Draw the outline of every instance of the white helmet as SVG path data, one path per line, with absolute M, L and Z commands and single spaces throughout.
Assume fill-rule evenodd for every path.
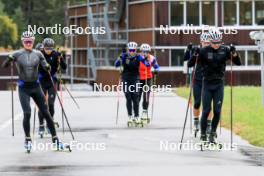
M 221 32 L 216 28 L 212 28 L 214 29 L 210 29 L 209 32 L 210 37 L 212 42 L 221 42 L 222 38 L 222 32 Z
M 141 51 L 146 51 L 150 52 L 151 50 L 151 48 L 149 44 L 143 43 L 140 48 Z
M 33 33 L 29 31 L 26 31 L 22 33 L 21 38 L 22 41 L 28 39 L 35 40 L 34 33 Z
M 208 32 L 205 32 L 201 34 L 200 37 L 200 41 L 203 42 L 210 42 L 210 36 Z
M 127 44 L 127 47 L 130 51 L 130 49 L 134 50 L 132 49 L 137 49 L 138 44 L 135 42 L 130 42 Z

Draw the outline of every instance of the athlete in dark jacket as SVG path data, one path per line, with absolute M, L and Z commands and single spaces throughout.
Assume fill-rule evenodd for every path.
M 54 110 L 54 105 L 56 97 L 57 87 L 57 81 L 58 83 L 57 74 L 63 69 L 64 71 L 67 67 L 63 57 L 62 58 L 61 53 L 54 51 L 54 45 L 55 43 L 53 39 L 49 38 L 45 38 L 43 41 L 43 50 L 42 52 L 47 62 L 51 67 L 50 73 L 46 72 L 44 68 L 43 67 L 39 67 L 39 80 L 43 91 L 45 96 L 48 103 L 49 111 L 53 119 L 55 111 Z M 44 132 L 44 120 L 43 116 L 39 110 L 39 134 L 42 136 Z M 56 85 L 52 85 L 51 77 L 52 77 L 53 83 Z
M 200 60 L 203 72 L 203 93 L 202 97 L 203 109 L 201 121 L 201 140 L 206 142 L 207 138 L 206 132 L 207 124 L 207 118 L 210 112 L 211 108 L 211 104 L 213 101 L 213 112 L 214 116 L 212 122 L 212 127 L 211 132 L 209 138 L 209 143 L 215 143 L 216 133 L 217 128 L 220 118 L 224 94 L 224 78 L 226 67 L 226 62 L 231 59 L 233 63 L 237 65 L 241 65 L 240 58 L 234 46 L 228 47 L 222 45 L 222 34 L 219 30 L 215 29 L 210 31 L 209 32 L 211 39 L 211 46 L 196 50 L 196 54 L 198 54 L 198 59 Z M 196 56 L 192 57 L 195 58 Z
M 137 45 L 138 44 L 134 42 L 130 42 L 127 44 L 128 52 L 126 53 L 122 53 L 122 55 L 116 60 L 115 64 L 116 68 L 121 66 L 122 70 L 122 76 L 123 90 L 125 94 L 126 100 L 126 104 L 129 118 L 129 122 L 135 121 L 136 123 L 140 123 L 139 114 L 139 67 L 140 63 L 143 59 L 142 56 L 136 53 Z M 134 114 L 133 116 L 132 109 L 134 110 Z

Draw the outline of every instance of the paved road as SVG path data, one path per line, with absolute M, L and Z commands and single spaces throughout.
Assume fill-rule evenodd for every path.
M 16 130 L 15 137 L 11 137 L 11 128 L 8 119 L 10 119 L 10 92 L 0 92 L 1 99 L 0 136 L 1 143 L 0 150 L 0 175 L 7 176 L 11 175 L 28 176 L 58 176 L 62 175 L 73 176 L 93 176 L 108 175 L 112 176 L 137 175 L 175 175 L 179 174 L 192 175 L 202 175 L 206 174 L 219 175 L 248 175 L 254 173 L 254 175 L 263 175 L 264 171 L 263 167 L 257 166 L 257 162 L 250 157 L 242 154 L 240 148 L 250 148 L 252 147 L 235 135 L 234 141 L 238 144 L 238 149 L 234 151 L 227 150 L 223 151 L 200 151 L 196 149 L 179 151 L 177 145 L 180 139 L 186 106 L 186 101 L 183 99 L 170 93 L 159 94 L 155 99 L 155 105 L 154 118 L 152 124 L 143 129 L 128 129 L 126 126 L 126 118 L 125 101 L 123 96 L 121 97 L 120 108 L 120 116 L 118 125 L 115 124 L 115 116 L 117 99 L 114 94 L 95 94 L 87 92 L 75 91 L 73 93 L 81 107 L 79 111 L 65 92 L 64 95 L 64 105 L 77 142 L 79 146 L 79 150 L 75 147 L 73 153 L 34 150 L 31 154 L 26 154 L 23 147 L 24 135 L 23 137 L 21 111 L 16 92 L 16 119 L 15 124 Z M 223 129 L 219 139 L 228 145 L 230 133 Z M 197 141 L 190 132 L 188 121 L 184 141 Z M 62 140 L 66 142 L 71 142 L 71 137 L 67 130 L 64 136 L 60 127 L 59 130 L 59 135 Z M 50 142 L 50 138 L 46 137 L 42 139 L 35 135 L 34 140 L 38 145 Z M 55 119 L 60 122 L 61 116 L 58 104 Z M 86 150 L 80 148 L 86 144 Z

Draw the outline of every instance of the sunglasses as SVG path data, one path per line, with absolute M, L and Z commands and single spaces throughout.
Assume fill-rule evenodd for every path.
M 135 52 L 137 50 L 135 49 L 129 49 L 129 52 Z
M 24 39 L 23 44 L 28 45 L 32 45 L 33 43 L 33 41 L 29 40 L 25 40 Z
M 44 47 L 44 50 L 51 51 L 54 49 L 51 47 Z
M 210 42 L 213 44 L 221 44 L 223 42 Z

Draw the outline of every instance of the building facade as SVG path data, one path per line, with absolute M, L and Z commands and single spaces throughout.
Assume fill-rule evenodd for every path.
M 237 76 L 235 83 L 245 85 L 260 85 L 260 56 L 254 43 L 249 37 L 249 32 L 253 30 L 264 30 L 264 1 L 260 0 L 221 0 L 217 1 L 203 0 L 165 0 L 161 1 L 155 0 L 110 0 L 106 1 L 102 0 L 88 0 L 86 4 L 72 5 L 68 6 L 68 17 L 69 25 L 75 25 L 85 27 L 97 27 L 104 26 L 106 34 L 73 35 L 68 37 L 68 46 L 72 48 L 72 69 L 70 73 L 73 81 L 95 81 L 97 78 L 96 71 L 103 66 L 112 66 L 114 61 L 120 53 L 122 48 L 129 41 L 134 41 L 139 44 L 148 43 L 151 45 L 161 67 L 160 83 L 169 83 L 173 85 L 181 85 L 185 83 L 183 56 L 186 45 L 191 42 L 197 45 L 199 44 L 199 34 L 192 33 L 186 34 L 175 30 L 184 27 L 190 31 L 195 29 L 198 32 L 208 25 L 212 26 L 216 26 L 228 32 L 229 29 L 236 30 L 236 34 L 227 34 L 223 36 L 224 43 L 228 45 L 232 43 L 236 46 L 241 56 L 243 65 L 240 67 L 233 67 L 234 71 Z M 168 27 L 171 30 L 163 30 Z M 231 69 L 227 66 L 227 70 Z

